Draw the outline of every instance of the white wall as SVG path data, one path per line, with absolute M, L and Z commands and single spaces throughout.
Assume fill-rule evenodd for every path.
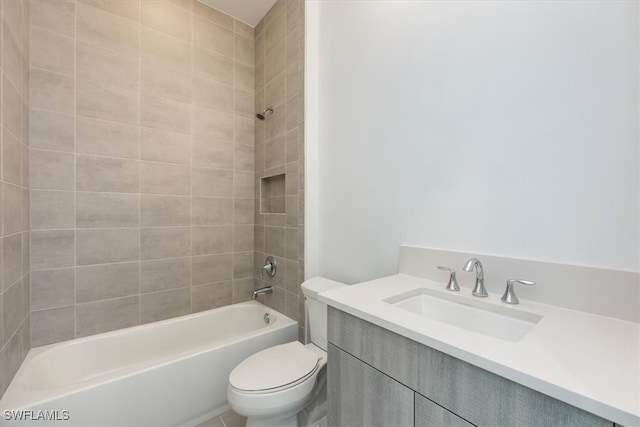
M 636 271 L 640 264 L 639 153 L 639 67 L 638 2 L 491 2 L 319 1 L 309 8 L 307 54 L 318 65 L 306 70 L 307 81 L 313 83 L 306 93 L 308 133 L 307 148 L 314 171 L 307 174 L 308 197 L 318 200 L 306 213 L 307 233 L 307 275 L 321 274 L 342 281 L 356 282 L 397 272 L 398 246 L 403 244 Z

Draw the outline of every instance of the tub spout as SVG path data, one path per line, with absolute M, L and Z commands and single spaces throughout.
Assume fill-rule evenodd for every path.
M 265 287 L 254 290 L 252 294 L 252 298 L 255 299 L 260 295 L 269 294 L 273 293 L 273 287 L 270 285 Z

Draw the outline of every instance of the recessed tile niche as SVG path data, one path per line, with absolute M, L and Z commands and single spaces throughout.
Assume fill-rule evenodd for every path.
M 273 176 L 261 178 L 261 192 L 260 205 L 261 213 L 274 213 L 285 214 L 285 173 Z

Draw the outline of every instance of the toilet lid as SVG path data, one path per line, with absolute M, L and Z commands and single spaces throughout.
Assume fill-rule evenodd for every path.
M 256 391 L 277 388 L 293 383 L 307 375 L 315 369 L 319 361 L 319 356 L 299 342 L 293 342 L 272 347 L 253 354 L 234 368 L 229 377 L 229 383 L 238 390 Z

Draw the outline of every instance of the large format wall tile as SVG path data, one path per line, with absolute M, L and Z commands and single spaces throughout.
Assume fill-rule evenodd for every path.
M 30 92 L 31 107 L 33 108 L 73 114 L 75 109 L 74 100 L 74 93 L 75 83 L 72 77 L 43 70 L 32 68 L 30 72 Z
M 160 66 L 145 59 L 141 63 L 141 91 L 146 94 L 158 97 L 166 98 L 185 103 L 190 103 L 192 95 L 192 82 L 191 75 L 173 68 L 172 67 Z
M 84 2 L 77 2 L 77 18 L 76 22 L 77 34 L 77 40 L 130 55 L 137 55 L 139 51 L 139 32 L 138 25 L 133 21 L 120 17 L 108 12 L 89 5 Z M 122 3 L 138 3 L 134 1 Z M 107 4 L 110 2 L 101 2 Z
M 13 247 L 4 254 L 18 261 L 16 270 L 2 269 L 8 280 L 32 292 L 26 298 L 27 313 L 31 310 L 29 342 L 42 345 L 212 308 L 250 298 L 254 260 L 255 135 L 265 129 L 254 127 L 257 42 L 255 30 L 195 0 L 174 1 L 156 0 L 31 0 L 32 25 L 26 27 L 31 39 L 31 66 L 15 67 L 17 46 L 8 35 L 2 58 L 6 60 L 4 101 L 31 97 L 31 105 L 6 112 L 2 173 L 3 223 L 13 234 L 4 236 L 4 243 Z M 269 139 L 280 135 L 286 126 L 279 118 Z M 270 96 L 284 84 L 284 78 L 275 77 Z M 30 74 L 31 86 L 13 81 Z M 31 149 L 24 146 L 23 135 L 31 137 Z M 283 35 L 284 57 L 290 53 Z
M 233 197 L 233 191 L 234 173 L 230 170 L 221 170 L 206 168 L 198 168 L 194 167 L 191 171 L 191 194 L 195 196 L 218 197 Z
M 158 259 L 191 256 L 191 227 L 157 227 L 155 228 L 141 228 L 141 259 L 145 260 L 152 259 Z
M 137 193 L 139 190 L 139 165 L 137 161 L 132 160 L 78 155 L 76 159 L 76 189 L 80 191 L 92 191 L 115 192 Z
M 16 86 L 20 86 L 19 82 L 14 84 L 5 74 L 2 80 L 3 85 L 1 97 L 2 103 L 2 125 L 4 129 L 10 132 L 19 139 L 22 139 L 21 129 L 22 111 L 20 107 L 22 104 L 22 98 L 19 91 Z M 50 101 L 54 103 L 60 100 L 56 98 L 64 89 L 56 92 L 55 88 L 46 87 L 42 89 L 54 98 Z M 42 100 L 42 97 L 36 95 L 36 100 Z
M 74 163 L 75 159 L 73 154 L 49 151 L 35 150 L 31 150 L 30 157 L 30 183 L 32 189 L 63 190 L 74 190 Z
M 57 191 L 31 190 L 31 225 L 32 229 L 70 229 L 75 227 L 75 214 L 74 205 L 75 193 L 71 191 Z
M 148 160 L 187 164 L 191 163 L 191 138 L 188 133 L 172 132 L 172 131 L 142 127 L 140 130 L 140 156 L 142 160 Z
M 194 44 L 200 47 L 208 49 L 223 55 L 233 57 L 233 32 L 230 30 L 222 27 L 199 17 L 194 17 L 193 26 L 193 40 Z
M 31 50 L 43 52 L 43 39 L 36 35 L 34 42 L 30 42 L 30 21 L 29 0 L 1 1 L 0 8 L 2 14 L 0 33 L 2 40 L 0 47 L 0 75 L 2 86 L 0 93 L 0 135 L 2 139 L 0 154 L 0 368 L 0 398 L 5 391 L 31 346 L 30 331 L 30 301 L 31 239 L 29 139 L 30 135 L 29 115 L 32 95 L 37 100 L 54 107 L 68 108 L 68 104 L 56 97 L 65 91 L 65 87 L 58 91 L 46 84 L 39 88 L 40 92 L 32 94 L 29 64 Z M 36 65 L 60 71 L 67 71 L 68 45 L 57 42 L 64 37 L 52 33 L 47 48 L 60 48 L 60 57 L 54 58 L 47 52 Z M 43 76 L 36 71 L 36 79 Z M 51 140 L 56 141 L 55 135 L 50 135 Z M 49 94 L 52 98 L 46 99 Z
M 168 66 L 186 74 L 190 74 L 191 70 L 191 50 L 188 42 L 166 35 L 160 32 L 143 27 L 141 34 L 142 39 L 141 52 L 142 58 L 151 62 L 155 63 L 159 66 Z
M 75 118 L 72 114 L 68 114 L 44 110 L 39 110 L 32 108 L 30 112 L 29 129 L 30 147 L 59 151 L 74 152 L 74 132 Z
M 48 0 L 31 0 L 30 12 L 31 22 L 32 26 L 44 29 L 68 36 L 75 37 L 75 10 L 76 6 L 75 1 L 69 0 L 54 1 Z
M 191 111 L 192 117 L 192 134 L 206 137 L 209 139 L 223 140 L 229 142 L 233 142 L 233 116 L 232 112 L 227 112 L 194 106 Z
M 102 10 L 111 13 L 111 14 L 137 22 L 140 11 L 140 1 L 122 0 L 77 0 L 80 2 L 85 4 Z
M 187 40 L 191 40 L 191 15 L 190 11 L 168 1 L 148 0 L 141 3 L 141 12 L 140 16 L 142 25 L 149 27 L 175 37 Z
M 141 265 L 141 292 L 144 293 L 186 287 L 191 285 L 191 277 L 192 271 L 191 258 L 176 258 L 170 259 L 143 261 Z
M 122 298 L 112 299 L 80 304 L 76 304 L 76 336 L 80 337 L 127 327 L 133 326 L 139 323 L 139 296 L 131 296 Z
M 211 138 L 194 135 L 192 139 L 193 161 L 193 165 L 202 166 L 219 169 L 233 169 L 233 161 L 234 147 L 231 141 Z
M 75 268 L 61 268 L 57 269 L 35 271 L 31 273 L 31 292 L 30 296 L 31 302 L 31 310 L 34 311 L 74 305 L 75 298 Z
M 227 198 L 215 198 L 193 197 L 192 204 L 192 217 L 193 225 L 217 225 L 232 224 L 234 216 L 233 207 L 233 199 Z
M 140 307 L 141 322 L 146 323 L 183 315 L 191 312 L 191 298 L 190 289 L 188 287 L 179 289 L 154 293 L 141 294 Z
M 134 158 L 138 158 L 139 148 L 139 130 L 138 126 L 78 116 L 76 119 L 76 152 L 79 153 L 113 157 Z
M 193 48 L 193 78 L 206 79 L 229 85 L 233 85 L 233 59 L 227 56 L 210 51 L 210 50 L 197 47 Z
M 160 98 L 143 94 L 141 98 L 141 113 L 140 122 L 142 126 L 176 132 L 189 133 L 191 129 L 190 114 L 190 108 L 188 104 L 181 103 L 164 98 Z
M 193 286 L 191 289 L 192 300 L 193 302 L 192 311 L 195 312 L 211 309 L 227 305 L 232 303 L 233 282 L 229 281 L 205 285 Z
M 229 254 L 220 254 L 218 255 L 214 255 L 196 256 L 192 257 L 192 284 L 196 285 L 214 283 L 232 279 L 232 272 L 233 268 L 232 263 L 232 256 Z
M 191 198 L 182 196 L 171 196 L 141 195 L 141 211 L 140 226 L 145 227 L 176 226 L 187 226 L 191 225 Z
M 141 161 L 140 166 L 140 192 L 148 194 L 190 195 L 190 186 L 191 168 L 187 166 L 167 163 Z
M 83 79 L 76 79 L 76 109 L 77 115 L 87 117 L 118 122 L 133 124 L 137 124 L 139 120 L 139 104 L 138 106 L 139 96 L 136 92 Z
M 79 267 L 76 270 L 76 302 L 81 303 L 134 295 L 138 294 L 139 286 L 139 262 L 127 263 L 108 264 Z
M 131 261 L 139 259 L 139 231 L 136 229 L 97 229 L 77 230 L 76 235 L 76 265 L 102 264 L 109 263 Z
M 47 230 L 37 231 L 35 230 L 31 232 L 31 268 L 34 270 L 39 270 L 62 267 L 71 267 L 75 265 L 74 253 L 75 247 L 75 230 Z
M 40 346 L 60 341 L 72 339 L 76 336 L 75 332 L 76 312 L 75 306 L 69 306 L 43 310 L 32 310 L 31 317 L 32 328 L 31 333 L 31 341 L 33 346 Z
M 192 249 L 193 255 L 200 255 L 222 253 L 228 253 L 233 251 L 233 230 L 235 229 L 231 226 L 211 226 L 207 227 L 193 227 L 193 236 Z
M 33 28 L 30 35 L 31 66 L 37 68 L 71 76 L 74 75 L 74 38 L 37 28 Z
M 139 224 L 139 195 L 134 194 L 77 192 L 76 197 L 76 215 L 75 222 L 77 228 L 94 228 L 137 227 Z
M 3 314 L 4 336 L 4 341 L 7 342 L 18 328 L 23 319 L 22 311 L 23 305 L 23 284 L 21 280 L 4 290 L 3 297 Z
M 139 61 L 137 57 L 112 50 L 99 47 L 93 44 L 85 43 L 78 41 L 76 47 L 76 70 L 78 78 L 87 79 L 127 89 L 136 90 L 139 86 Z
M 199 106 L 227 112 L 233 111 L 234 96 L 233 91 L 233 87 L 207 79 L 193 78 L 193 103 Z
M 12 234 L 22 231 L 22 222 L 23 218 L 22 213 L 22 196 L 23 192 L 22 188 L 16 185 L 4 182 L 2 185 L 3 203 L 2 210 L 2 220 L 3 232 L 5 235 Z
M 254 252 L 254 279 L 258 285 L 271 284 L 275 286 L 275 293 L 260 299 L 274 308 L 285 310 L 285 314 L 295 319 L 303 319 L 303 299 L 299 287 L 304 278 L 304 180 L 304 122 L 303 105 L 304 81 L 303 77 L 304 61 L 304 48 L 302 40 L 304 33 L 304 2 L 296 0 L 278 1 L 255 28 L 255 63 L 242 63 L 239 56 L 235 63 L 236 77 L 234 84 L 236 91 L 242 90 L 251 84 L 251 74 L 246 71 L 249 66 L 255 67 L 254 111 L 271 105 L 275 110 L 268 120 L 250 123 L 239 114 L 236 118 L 235 132 L 236 144 L 251 145 L 243 140 L 251 131 L 243 127 L 254 125 L 254 167 L 256 178 L 254 182 L 255 196 L 254 210 L 255 225 L 253 238 Z M 263 211 L 265 204 L 261 203 L 259 187 L 262 178 L 284 174 L 284 185 L 278 198 L 278 208 L 284 213 L 271 213 Z M 261 277 L 260 272 L 264 257 L 275 256 L 282 274 L 272 279 Z M 248 205 L 242 198 L 236 198 L 235 224 L 242 221 Z M 251 168 L 250 158 L 242 158 L 243 152 L 236 149 L 235 168 Z M 235 274 L 244 274 L 242 254 L 233 254 L 240 260 L 235 263 Z M 236 102 L 236 108 L 249 116 L 250 109 Z M 239 249 L 249 247 L 239 242 Z

